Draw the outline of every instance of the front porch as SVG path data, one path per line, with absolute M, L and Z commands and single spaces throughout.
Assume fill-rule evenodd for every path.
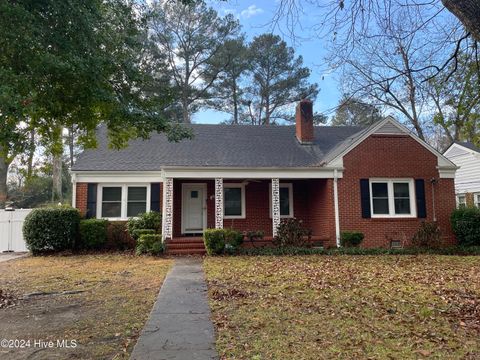
M 200 251 L 201 236 L 205 228 L 232 228 L 241 232 L 260 231 L 265 235 L 262 243 L 251 244 L 247 240 L 244 246 L 264 246 L 270 244 L 276 234 L 276 230 L 282 218 L 294 217 L 302 221 L 305 227 L 312 230 L 312 241 L 322 242 L 324 246 L 335 246 L 335 219 L 333 179 L 251 179 L 245 178 L 233 179 L 217 178 L 213 179 L 183 178 L 168 178 L 164 180 L 163 193 L 163 233 L 172 250 L 178 250 L 181 254 L 187 248 Z

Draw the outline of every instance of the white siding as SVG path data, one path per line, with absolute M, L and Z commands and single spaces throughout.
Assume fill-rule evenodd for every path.
M 445 154 L 445 156 L 455 163 L 459 168 L 456 173 L 455 180 L 455 190 L 457 194 L 470 193 L 475 193 L 480 192 L 480 154 L 474 151 L 455 144 L 449 148 Z

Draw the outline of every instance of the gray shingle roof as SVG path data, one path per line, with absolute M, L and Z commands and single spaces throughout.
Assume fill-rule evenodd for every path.
M 343 142 L 362 131 L 363 127 L 353 127 L 341 126 L 333 127 L 323 126 L 315 127 L 315 140 L 313 145 L 302 145 L 295 139 L 295 126 L 269 126 L 192 124 L 194 138 L 176 143 L 169 142 L 165 135 L 155 133 L 147 140 L 138 139 L 130 141 L 127 148 L 120 150 L 109 149 L 106 128 L 101 126 L 97 131 L 98 145 L 97 149 L 88 149 L 79 155 L 72 169 L 74 171 L 152 171 L 159 170 L 163 167 L 195 167 L 199 166 L 218 167 L 236 167 L 269 168 L 282 167 L 287 168 L 319 166 L 329 152 Z
M 480 153 L 480 148 L 475 145 L 471 142 L 456 142 L 456 143 L 469 149 Z

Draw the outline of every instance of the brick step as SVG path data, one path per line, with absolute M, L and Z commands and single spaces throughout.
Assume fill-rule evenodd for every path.
M 186 249 L 190 248 L 195 249 L 205 249 L 204 243 L 203 242 L 201 243 L 168 243 L 167 246 L 168 249 Z
M 165 252 L 169 255 L 204 255 L 206 254 L 206 250 L 204 249 L 195 249 L 188 248 L 184 249 L 167 249 L 167 252 Z
M 183 237 L 179 238 L 174 238 L 170 240 L 169 239 L 169 243 L 203 243 L 203 238 L 201 237 Z

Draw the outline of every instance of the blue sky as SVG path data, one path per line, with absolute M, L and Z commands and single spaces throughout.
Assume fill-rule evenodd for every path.
M 290 46 L 294 47 L 297 55 L 303 56 L 305 65 L 311 69 L 310 81 L 318 83 L 320 88 L 320 92 L 314 104 L 314 111 L 325 113 L 329 116 L 332 115 L 332 110 L 338 103 L 340 97 L 339 84 L 334 73 L 330 72 L 324 59 L 327 54 L 326 44 L 327 40 L 313 36 L 309 36 L 309 30 L 318 18 L 319 10 L 314 7 L 305 6 L 301 20 L 305 27 L 296 34 L 301 33 L 306 39 L 294 41 L 277 27 L 273 32 L 281 36 Z M 224 1 L 212 0 L 207 3 L 215 8 L 221 16 L 230 12 L 238 18 L 242 26 L 242 30 L 246 35 L 249 41 L 255 36 L 263 33 L 272 31 L 271 21 L 276 10 L 277 0 L 234 0 Z M 197 123 L 218 123 L 228 119 L 230 115 L 210 110 L 204 110 L 194 115 L 193 121 Z M 285 23 L 279 23 L 279 26 L 285 28 Z

